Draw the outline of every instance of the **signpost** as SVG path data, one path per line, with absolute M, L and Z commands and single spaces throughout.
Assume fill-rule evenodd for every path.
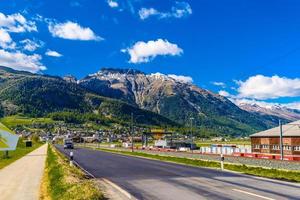
M 6 127 L 2 124 L 0 122 L 0 151 L 4 151 L 6 152 L 6 156 L 8 156 L 8 151 L 11 151 L 16 150 L 17 145 L 19 137 Z
M 224 169 L 224 156 L 221 152 L 220 156 L 221 158 L 220 157 L 221 163 L 221 168 L 222 172 Z

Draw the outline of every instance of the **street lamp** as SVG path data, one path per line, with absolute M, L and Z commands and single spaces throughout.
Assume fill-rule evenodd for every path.
M 192 117 L 190 117 L 190 130 L 191 144 L 191 150 L 193 154 L 193 147 L 192 149 L 193 141 L 193 122 L 194 118 Z
M 143 115 L 137 115 L 135 118 L 135 120 L 134 118 L 133 111 L 131 114 L 131 151 L 134 152 L 134 137 L 133 139 L 134 131 L 134 125 L 133 127 L 134 120 L 136 121 L 138 118 L 142 116 Z
M 279 121 L 280 135 L 280 157 L 282 161 L 284 156 L 283 151 L 283 137 L 282 124 L 280 119 Z

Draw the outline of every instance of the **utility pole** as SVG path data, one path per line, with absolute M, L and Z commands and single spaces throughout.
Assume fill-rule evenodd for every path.
M 134 140 L 133 136 L 134 132 L 133 127 L 133 113 L 131 113 L 131 144 L 132 142 L 131 147 L 132 152 L 134 152 Z
M 284 157 L 283 148 L 283 136 L 282 125 L 281 120 L 279 120 L 279 124 L 280 134 L 280 157 L 282 161 Z
M 191 130 L 190 128 L 191 133 L 190 131 L 191 135 L 190 138 L 191 136 L 191 151 L 193 154 L 193 147 L 192 149 L 193 139 L 193 122 L 194 118 L 192 116 L 190 119 L 190 126 Z

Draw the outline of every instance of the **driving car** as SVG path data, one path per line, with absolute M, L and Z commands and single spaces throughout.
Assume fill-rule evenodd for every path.
M 64 142 L 64 149 L 74 149 L 74 145 L 72 140 L 70 139 L 65 139 Z

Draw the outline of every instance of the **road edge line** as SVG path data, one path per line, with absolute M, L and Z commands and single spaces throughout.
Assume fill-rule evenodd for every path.
M 119 186 L 111 181 L 105 178 L 100 178 L 100 180 L 101 180 L 108 184 L 116 189 L 124 195 L 129 199 L 135 199 L 130 193 L 123 189 Z M 85 173 L 89 176 L 95 179 L 98 179 L 95 176 L 86 170 L 81 166 L 80 166 L 78 162 L 74 161 L 73 161 L 75 165 L 79 168 Z
M 275 199 L 268 197 L 260 195 L 246 191 L 238 189 L 234 189 L 236 188 L 232 189 L 234 191 L 246 194 L 257 197 L 268 200 L 275 200 Z
M 124 195 L 129 199 L 134 199 L 133 197 L 130 193 L 123 189 L 119 186 L 111 181 L 105 178 L 101 178 L 100 180 L 101 180 L 108 184 L 116 189 Z

